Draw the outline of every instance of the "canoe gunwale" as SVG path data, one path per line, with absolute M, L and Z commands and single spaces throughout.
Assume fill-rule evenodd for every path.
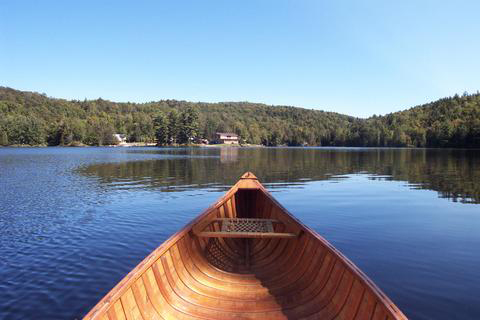
M 149 268 L 176 243 L 189 233 L 195 236 L 194 227 L 215 210 L 219 208 L 223 205 L 236 193 L 240 190 L 259 190 L 280 209 L 287 219 L 297 225 L 298 230 L 297 235 L 297 240 L 305 233 L 309 233 L 318 241 L 320 241 L 324 248 L 341 262 L 346 269 L 351 271 L 353 276 L 362 284 L 370 289 L 371 293 L 382 303 L 390 314 L 396 319 L 408 319 L 371 279 L 364 273 L 350 260 L 324 238 L 314 230 L 305 225 L 278 202 L 258 180 L 252 173 L 245 173 L 240 180 L 213 204 L 192 220 L 181 229 L 172 235 L 148 255 L 117 284 L 85 315 L 84 319 L 95 319 L 99 316 L 105 314 L 108 310 L 130 287 L 135 281 L 142 277 L 145 271 Z M 222 272 L 224 271 L 212 266 Z
M 279 203 L 266 189 L 263 185 L 259 183 L 261 189 L 269 199 L 275 203 L 284 213 L 301 226 L 304 231 L 312 235 L 324 245 L 327 250 L 328 250 L 342 262 L 346 268 L 351 270 L 358 278 L 358 280 L 362 282 L 371 289 L 373 293 L 397 319 L 408 319 L 403 313 L 379 287 L 360 269 L 348 258 L 323 237 L 314 230 L 304 224 Z
M 221 206 L 228 199 L 237 192 L 238 188 L 236 184 L 213 204 L 192 220 L 180 230 L 173 234 L 147 256 L 104 296 L 90 311 L 83 319 L 94 319 L 96 315 L 101 314 L 104 310 L 106 308 L 110 307 L 110 303 L 121 297 L 130 287 L 125 284 L 133 282 L 141 277 L 143 273 L 175 243 L 189 232 L 193 232 L 192 230 L 193 226 L 199 222 L 214 210 Z

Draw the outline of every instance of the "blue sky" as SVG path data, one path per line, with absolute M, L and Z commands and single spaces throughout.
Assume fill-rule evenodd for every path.
M 100 97 L 111 100 L 143 102 L 170 98 L 194 101 L 246 101 L 299 106 L 338 112 L 363 117 L 391 112 L 466 91 L 473 93 L 480 89 L 480 1 L 280 1 L 107 1 L 11 1 L 0 1 L 0 85 L 25 90 L 44 92 L 50 96 L 73 99 L 96 98 Z

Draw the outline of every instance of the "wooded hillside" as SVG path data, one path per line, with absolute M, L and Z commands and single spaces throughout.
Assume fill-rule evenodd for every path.
M 285 106 L 271 106 L 246 102 L 196 103 L 172 100 L 144 103 L 117 103 L 101 99 L 80 101 L 50 98 L 43 94 L 15 90 L 10 88 L 0 87 L 0 144 L 65 145 L 80 143 L 91 145 L 112 144 L 112 133 L 125 133 L 131 142 L 151 142 L 159 140 L 163 144 L 174 142 L 185 143 L 194 138 L 213 139 L 215 132 L 236 132 L 245 143 L 270 145 L 353 146 L 377 146 L 394 147 L 398 146 L 433 147 L 480 147 L 480 93 L 447 98 L 399 112 L 362 119 L 336 113 Z

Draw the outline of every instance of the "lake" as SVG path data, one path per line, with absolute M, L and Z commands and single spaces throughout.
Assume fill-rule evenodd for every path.
M 220 197 L 246 171 L 252 171 L 279 202 L 303 222 L 323 236 L 341 251 L 371 278 L 398 306 L 410 319 L 480 319 L 480 150 L 338 148 L 0 148 L 0 290 L 0 319 L 79 319 L 125 275 L 156 247 Z

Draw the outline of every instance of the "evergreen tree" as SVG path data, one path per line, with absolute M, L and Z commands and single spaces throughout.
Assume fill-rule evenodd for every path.
M 198 135 L 198 118 L 199 118 L 197 110 L 192 107 L 188 107 L 182 111 L 179 117 L 179 123 L 178 142 L 183 144 L 187 144 L 192 142 Z
M 167 118 L 163 113 L 159 113 L 156 117 L 154 121 L 155 131 L 156 141 L 157 139 L 157 145 L 161 146 L 165 145 L 169 142 L 168 127 L 168 123 Z
M 167 121 L 168 123 L 167 130 L 168 128 L 167 142 L 175 144 L 177 142 L 177 138 L 179 130 L 178 115 L 177 111 L 174 109 L 169 112 Z

